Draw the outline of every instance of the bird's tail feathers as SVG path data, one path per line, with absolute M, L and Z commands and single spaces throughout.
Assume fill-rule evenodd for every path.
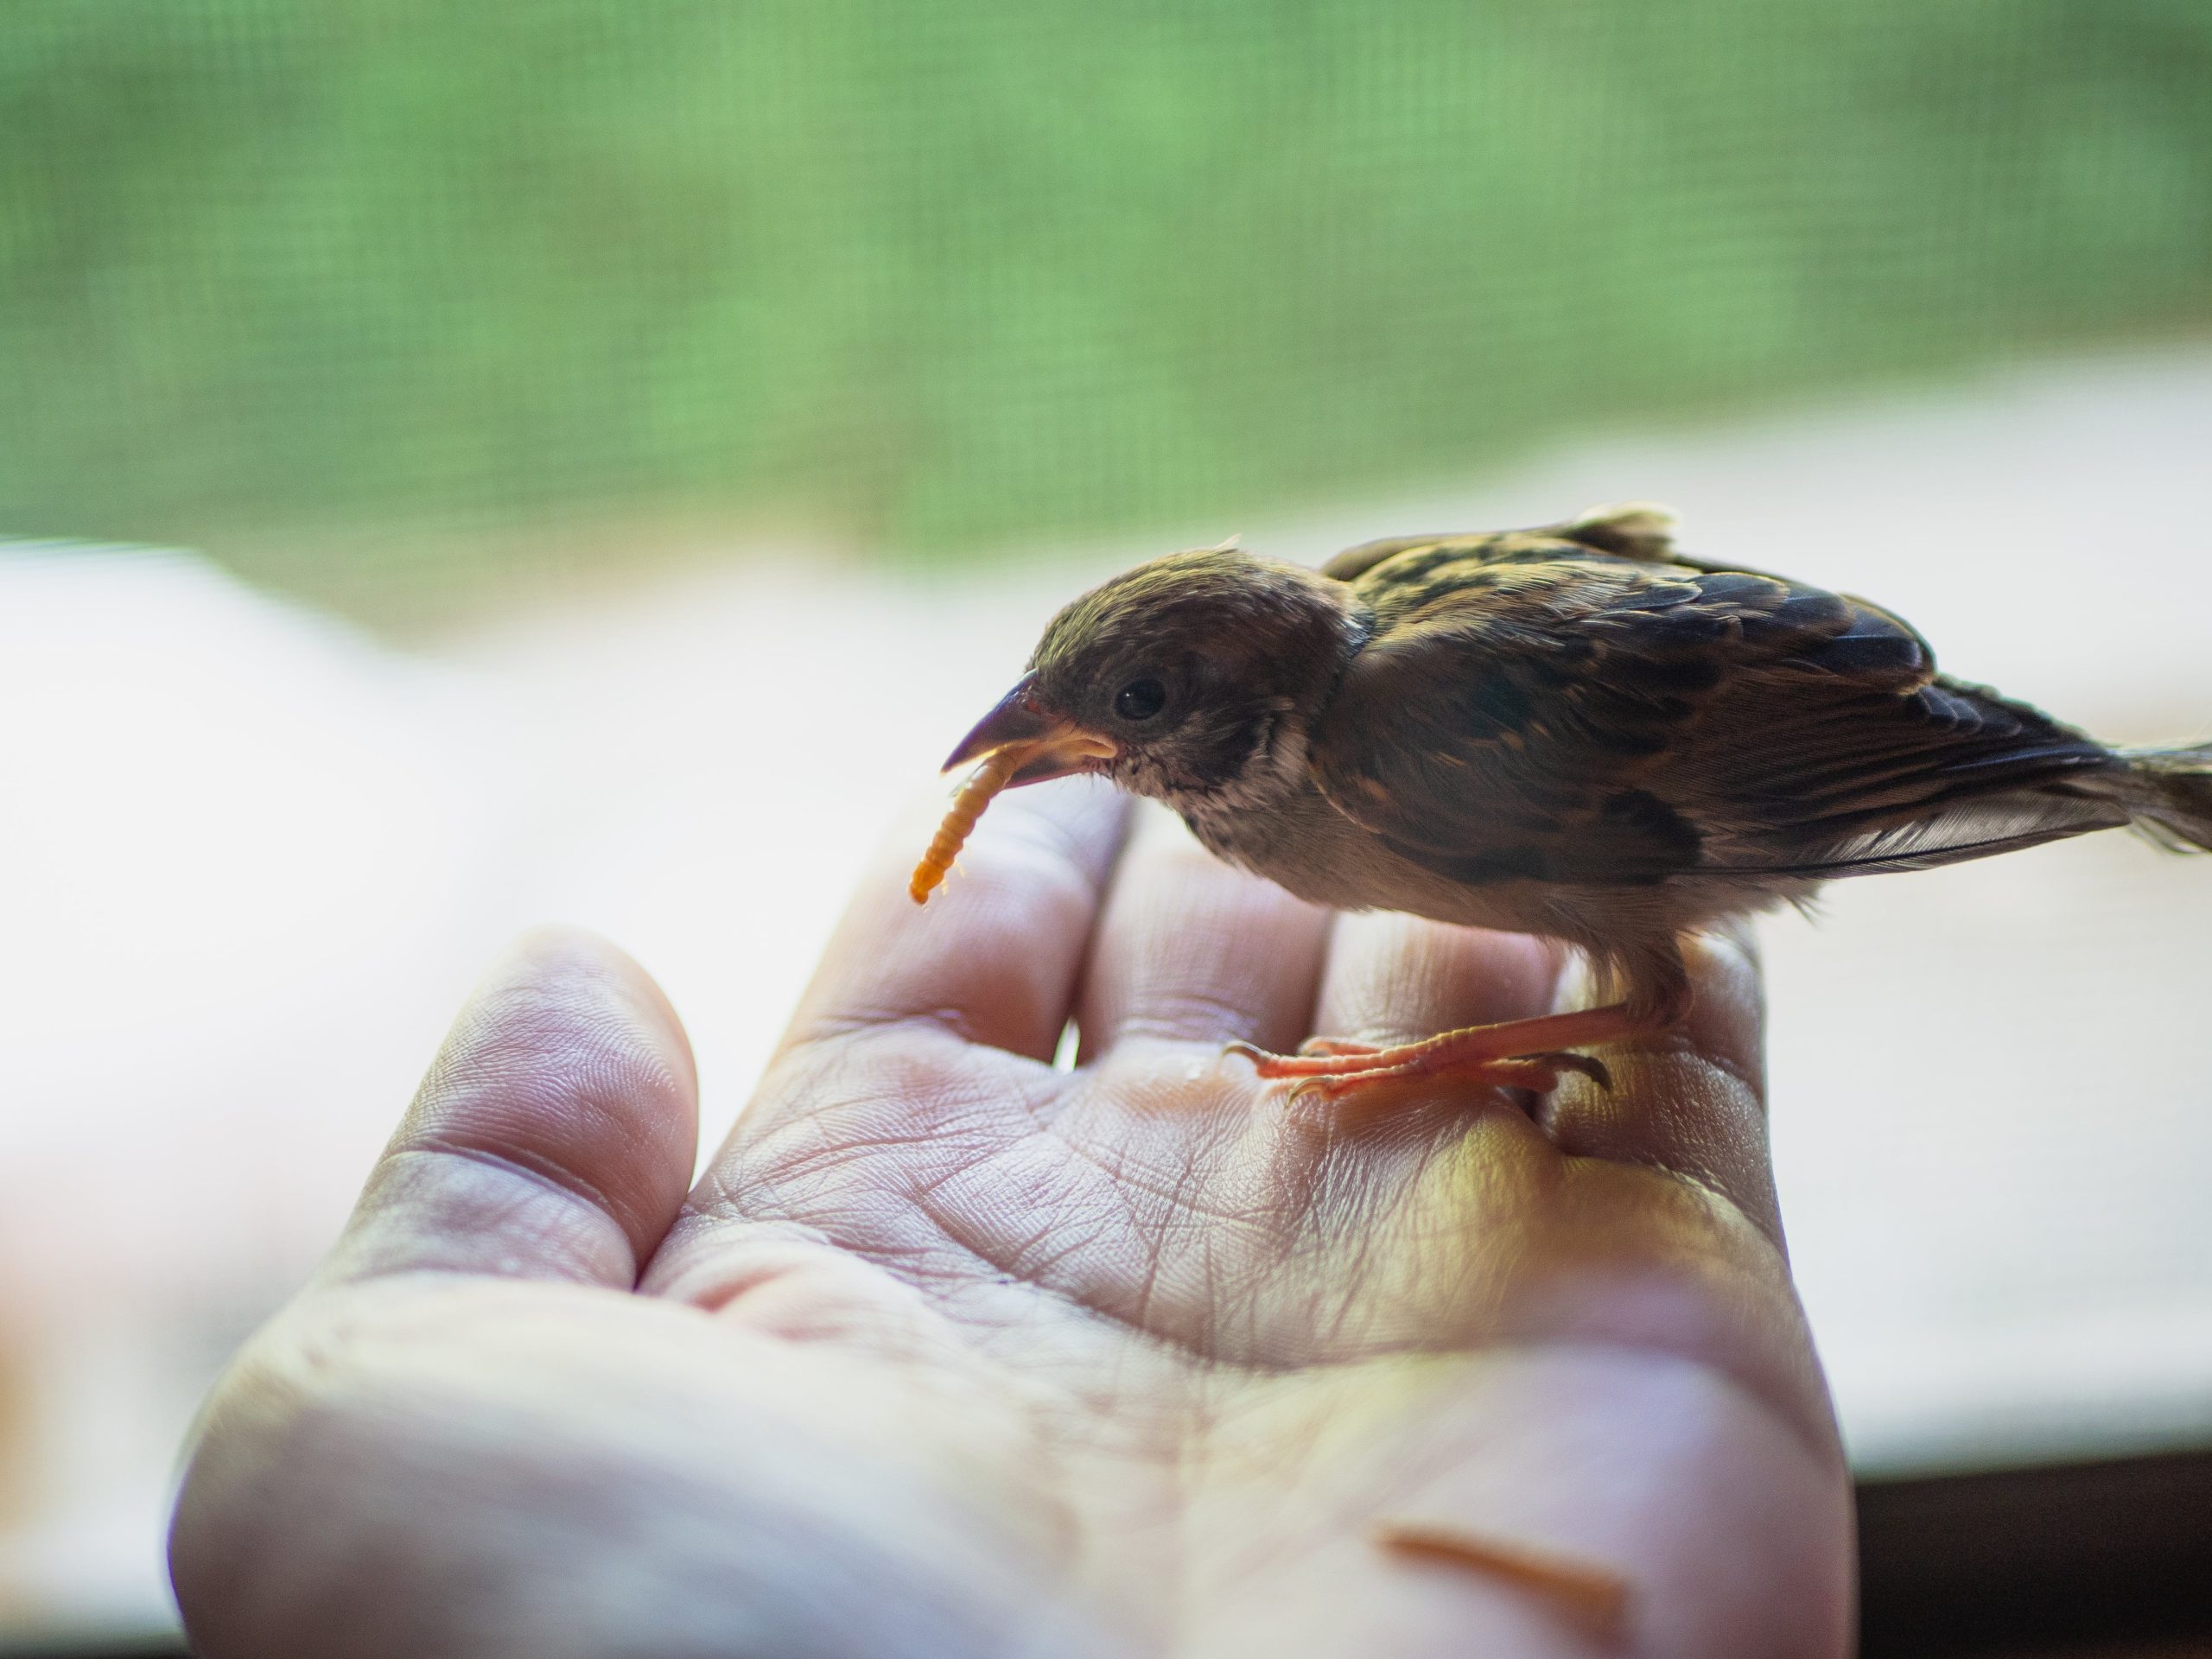
M 2171 849 L 2212 851 L 2212 742 L 2181 747 L 2124 750 L 2134 792 L 2135 827 L 2149 838 Z

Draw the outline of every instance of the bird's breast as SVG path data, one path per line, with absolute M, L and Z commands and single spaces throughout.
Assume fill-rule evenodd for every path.
M 1226 861 L 1264 877 L 1307 901 L 1340 910 L 1398 910 L 1445 920 L 1499 927 L 1529 926 L 1525 891 L 1517 903 L 1511 890 L 1530 888 L 1527 881 L 1503 881 L 1488 891 L 1445 878 L 1402 857 L 1336 808 L 1309 783 L 1262 803 L 1230 804 L 1202 800 L 1175 802 L 1178 811 L 1200 843 Z

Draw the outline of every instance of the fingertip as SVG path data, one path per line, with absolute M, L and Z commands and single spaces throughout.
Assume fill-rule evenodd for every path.
M 1611 1090 L 1569 1078 L 1547 1104 L 1543 1116 L 1562 1152 L 1670 1170 L 1722 1195 L 1777 1243 L 1782 1232 L 1767 1137 L 1764 1056 L 1764 1000 L 1755 941 L 1746 929 L 1733 928 L 1685 940 L 1683 952 L 1694 989 L 1692 1006 L 1681 1028 L 1666 1037 L 1605 1052 L 1615 1076 Z
M 1691 1048 L 1743 1085 L 1763 1108 L 1765 1098 L 1764 1054 L 1764 1001 L 1762 969 L 1757 938 L 1747 924 L 1733 923 L 1725 928 L 1685 940 L 1683 950 L 1695 994 L 1683 1031 Z
M 918 906 L 909 891 L 912 870 L 944 806 L 944 798 L 904 818 L 866 876 L 835 934 L 785 1039 L 788 1047 L 861 1027 L 926 1017 L 952 1024 L 969 1039 L 1036 1058 L 1049 1058 L 1065 1021 L 1077 971 L 1106 881 L 1120 850 L 1127 799 L 1101 780 L 1067 779 L 1009 791 L 984 810 L 944 885 Z
M 543 924 L 518 934 L 480 982 L 480 992 L 504 984 L 542 988 L 568 996 L 580 1007 L 601 996 L 620 1004 L 635 1020 L 639 1036 L 647 1039 L 669 1062 L 672 1080 L 686 1100 L 696 1097 L 697 1084 L 696 1058 L 680 1016 L 658 982 L 623 949 L 593 931 L 569 924 Z

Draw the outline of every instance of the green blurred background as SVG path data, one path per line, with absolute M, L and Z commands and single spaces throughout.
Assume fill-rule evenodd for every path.
M 641 557 L 676 524 L 906 558 L 969 556 L 1073 535 L 1236 524 L 1310 503 L 1473 472 L 1559 437 L 1916 377 L 2090 340 L 2174 335 L 2212 327 L 2212 6 L 2201 0 L 1215 0 L 1210 4 L 698 0 L 30 0 L 0 13 L 0 530 L 201 543 L 247 573 L 370 616 L 477 604 L 573 543 L 593 558 Z

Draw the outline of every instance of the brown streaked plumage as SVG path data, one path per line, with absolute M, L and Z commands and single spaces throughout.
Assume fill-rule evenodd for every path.
M 2168 846 L 2212 849 L 2212 747 L 2121 753 L 1997 692 L 1939 674 L 1921 636 L 1883 607 L 1763 572 L 1694 561 L 1675 550 L 1668 514 L 1643 505 L 1604 510 L 1539 530 L 1377 541 L 1344 553 L 1318 572 L 1225 548 L 1177 555 L 1141 566 L 1073 601 L 1049 625 L 1023 680 L 957 748 L 950 765 L 1019 742 L 1029 747 L 1014 783 L 1090 770 L 1174 807 L 1212 851 L 1312 900 L 1344 909 L 1386 909 L 1557 938 L 1587 955 L 1617 1001 L 1582 1013 L 1459 1032 L 1390 1050 L 1321 1041 L 1304 1058 L 1256 1055 L 1264 1076 L 1304 1077 L 1326 1087 L 1444 1070 L 1542 1089 L 1563 1069 L 1603 1071 L 1568 1049 L 1661 1032 L 1681 1018 L 1689 997 L 1680 941 L 1726 919 L 1806 897 L 1829 878 L 1928 868 L 2129 823 Z

